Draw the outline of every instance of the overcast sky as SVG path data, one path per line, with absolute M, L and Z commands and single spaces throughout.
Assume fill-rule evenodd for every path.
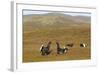
M 28 10 L 23 10 L 23 15 L 24 15 L 37 14 L 43 14 L 52 13 L 49 11 L 40 11 Z M 87 13 L 79 12 L 59 12 L 62 13 L 69 15 L 75 16 L 79 15 L 84 16 L 91 16 L 91 13 Z

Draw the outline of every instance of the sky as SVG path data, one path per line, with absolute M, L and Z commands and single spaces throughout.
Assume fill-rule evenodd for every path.
M 38 14 L 43 14 L 52 13 L 49 11 L 40 11 L 28 10 L 23 10 L 23 15 Z M 59 12 L 61 13 L 73 16 L 91 16 L 91 13 L 78 12 Z

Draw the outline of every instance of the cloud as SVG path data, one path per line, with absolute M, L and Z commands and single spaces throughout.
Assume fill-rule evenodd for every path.
M 42 11 L 38 10 L 23 10 L 23 15 L 27 15 L 36 14 L 45 14 L 55 12 L 53 11 L 44 11 L 40 10 Z M 91 13 L 78 12 L 57 12 L 60 13 L 65 14 L 73 16 L 91 16 Z

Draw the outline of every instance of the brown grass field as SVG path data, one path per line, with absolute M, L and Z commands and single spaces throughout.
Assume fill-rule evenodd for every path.
M 36 27 L 32 26 L 32 24 L 27 22 L 28 23 L 24 22 L 23 31 L 23 61 L 24 63 L 33 62 L 50 61 L 60 61 L 67 60 L 65 61 L 70 60 L 82 60 L 91 59 L 91 49 L 90 45 L 91 47 L 90 39 L 91 41 L 90 36 L 91 38 L 90 33 L 91 35 L 90 31 L 91 27 L 90 29 L 90 25 L 89 23 L 85 23 L 81 24 L 81 23 L 74 25 L 73 24 L 75 23 L 73 23 L 69 25 L 65 25 L 67 24 L 61 26 L 57 25 L 59 26 L 52 26 Z M 72 43 L 74 43 L 74 46 L 69 49 L 68 53 L 59 55 L 57 55 L 56 50 L 56 42 L 57 40 L 60 44 L 62 48 L 65 44 Z M 39 50 L 41 45 L 43 44 L 45 45 L 49 42 L 47 41 L 51 41 L 52 42 L 51 47 L 50 49 L 52 50 L 51 54 L 46 56 L 43 56 L 41 55 Z M 79 44 L 81 43 L 86 43 L 87 45 L 87 47 L 81 48 Z

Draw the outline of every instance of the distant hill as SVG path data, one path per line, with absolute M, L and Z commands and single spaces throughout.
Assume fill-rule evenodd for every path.
M 25 15 L 23 17 L 24 25 L 31 25 L 35 27 L 49 26 L 61 26 L 64 25 L 62 26 L 68 25 L 72 25 L 85 24 L 90 24 L 91 20 L 91 17 L 87 16 L 73 16 L 65 14 L 59 13 L 48 13 L 46 14 L 39 14 Z

